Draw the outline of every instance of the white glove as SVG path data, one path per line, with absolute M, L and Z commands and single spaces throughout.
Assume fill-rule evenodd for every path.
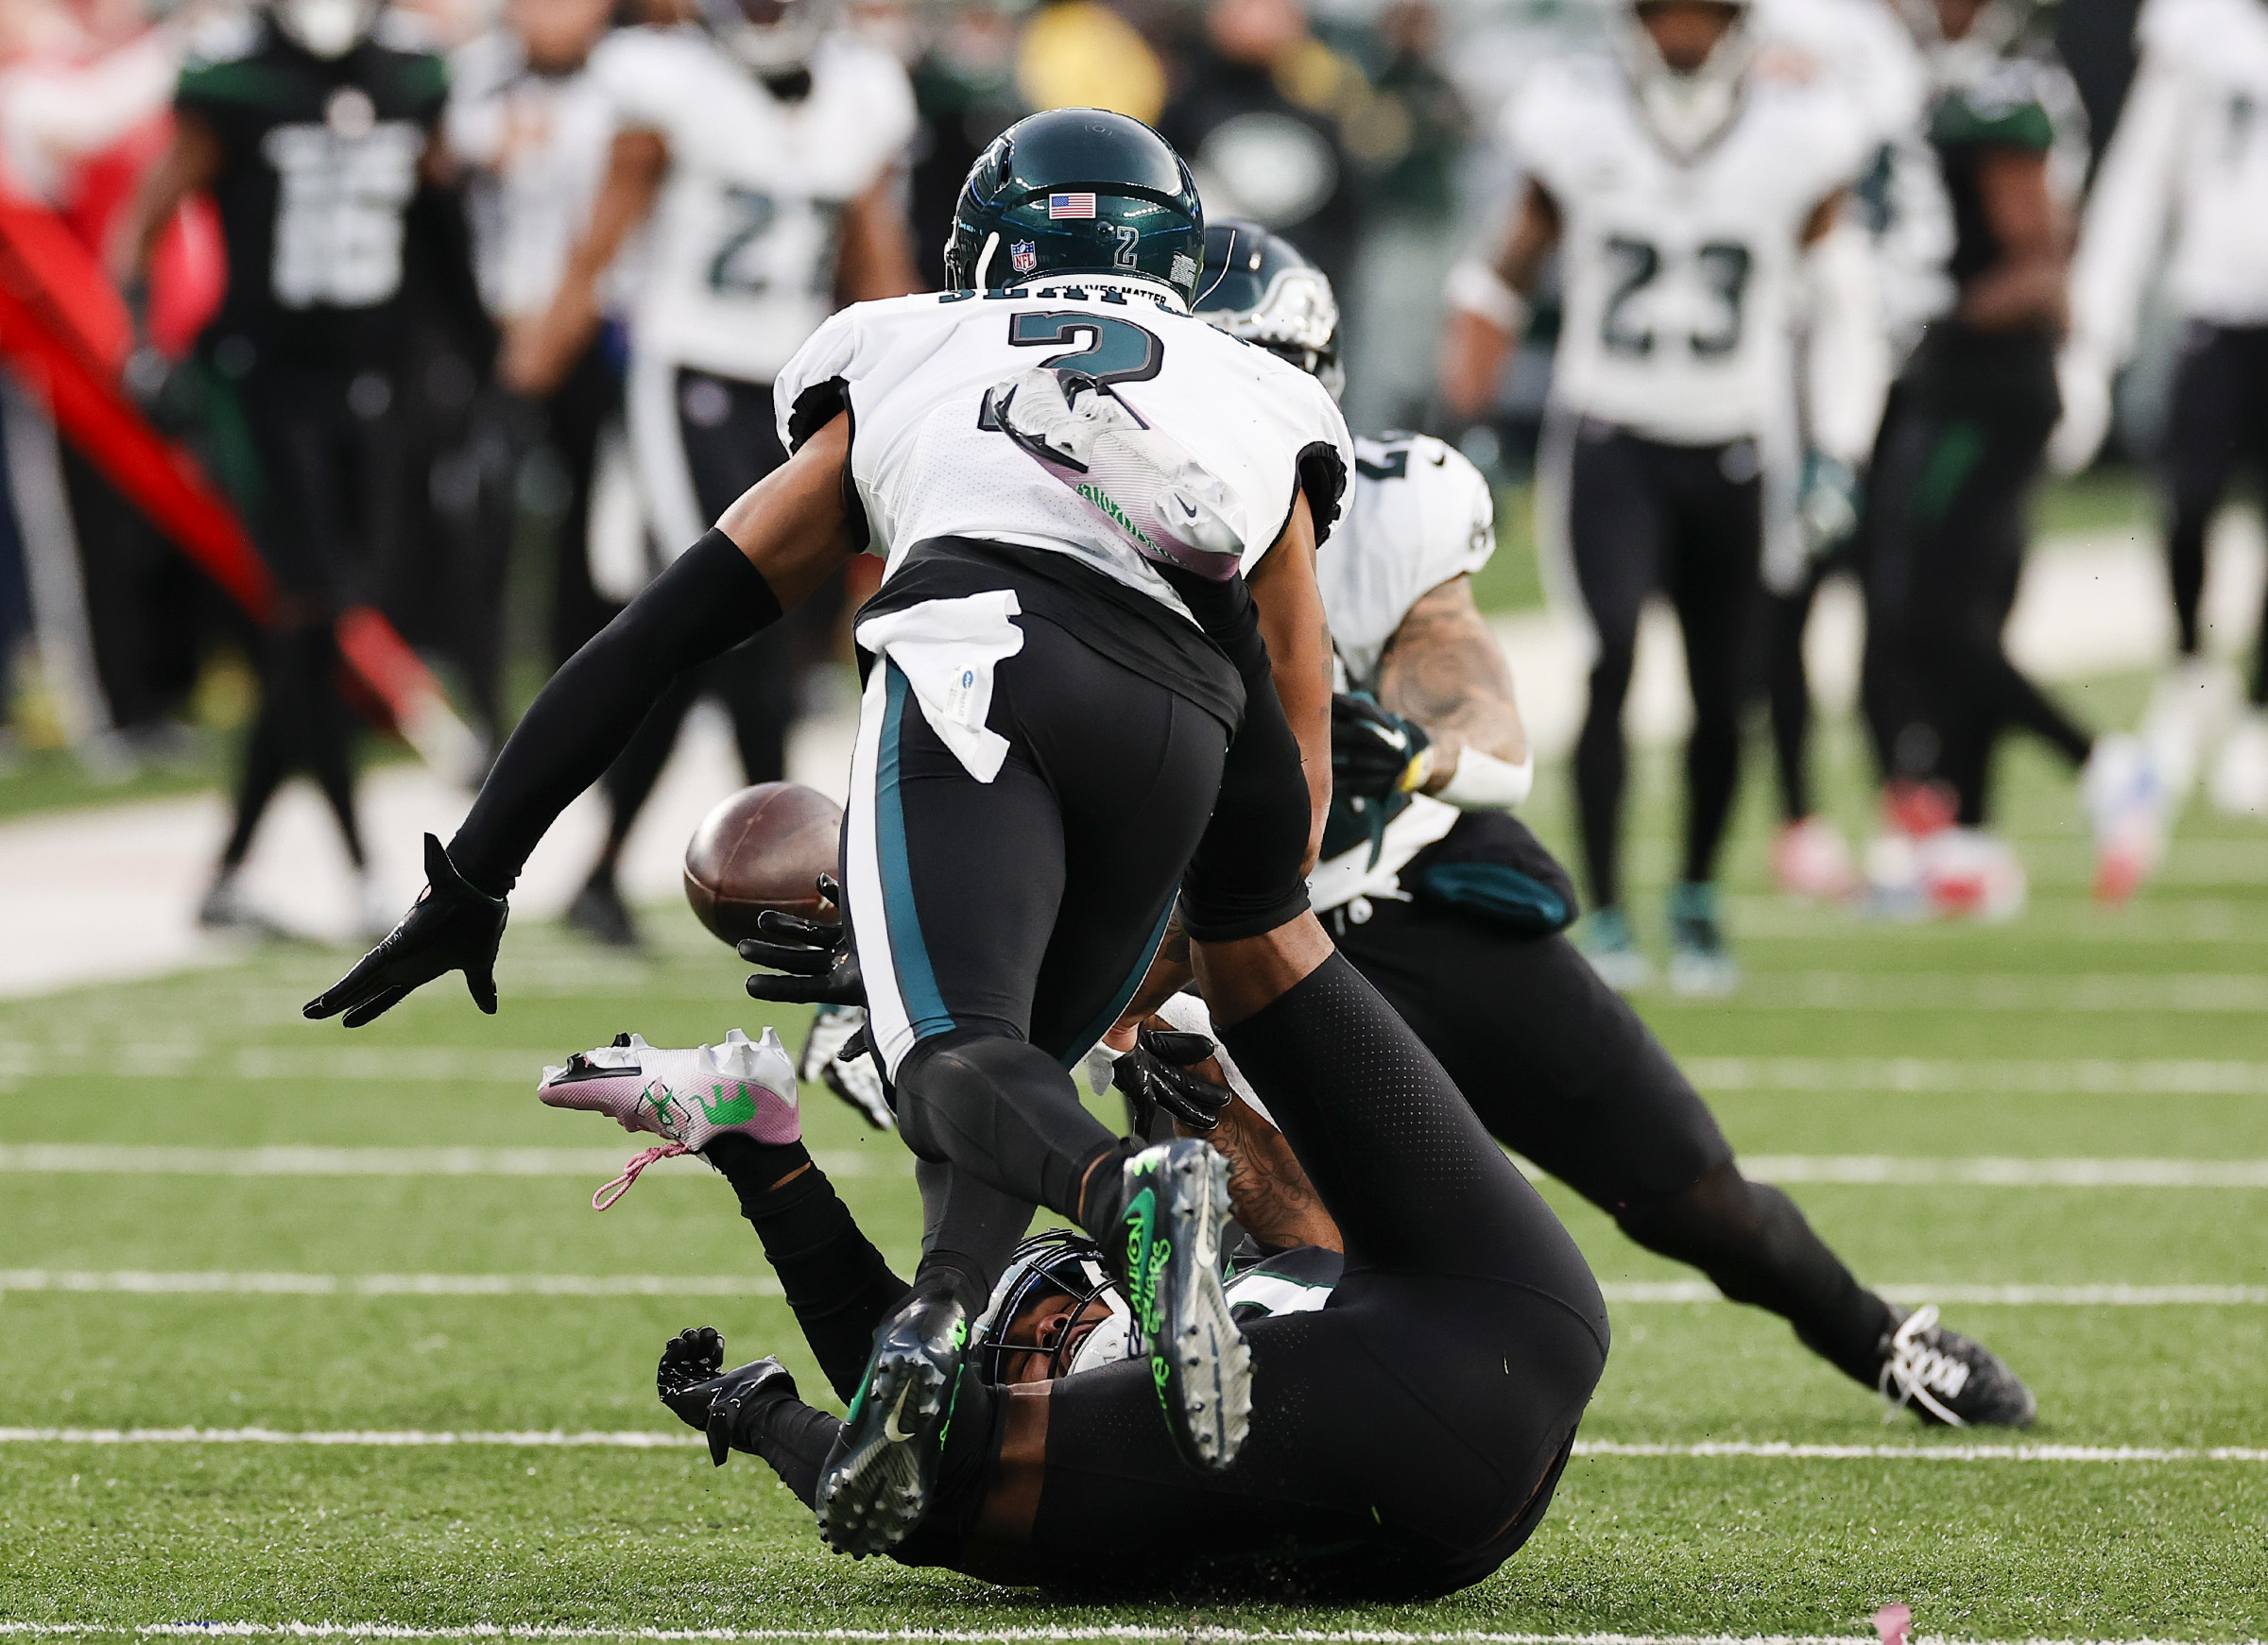
M 2112 368 L 2092 350 L 2075 342 L 2062 350 L 2056 365 L 2057 385 L 2062 405 L 2061 418 L 2049 438 L 2047 460 L 2056 475 L 2069 476 L 2084 471 L 2093 460 L 2108 433 L 2112 412 Z

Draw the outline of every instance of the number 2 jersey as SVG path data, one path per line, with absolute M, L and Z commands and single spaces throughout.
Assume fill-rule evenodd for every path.
M 1100 380 L 1145 423 L 1177 441 L 1221 482 L 1247 574 L 1280 536 L 1304 488 L 1320 539 L 1330 531 L 1354 452 L 1338 406 L 1313 376 L 1189 315 L 1177 295 L 1146 280 L 1080 276 L 1003 293 L 929 293 L 857 304 L 833 316 L 810 340 L 774 385 L 782 438 L 792 449 L 841 410 L 851 416 L 850 475 L 868 520 L 871 551 L 888 557 L 884 594 L 914 544 L 949 538 L 1011 545 L 1074 561 L 1180 619 L 1195 620 L 1182 595 L 1108 515 L 989 424 L 988 391 L 1040 365 L 1074 369 Z
M 671 162 L 653 213 L 632 323 L 634 348 L 647 357 L 749 382 L 770 383 L 833 308 L 840 214 L 898 162 L 916 130 L 916 109 L 904 71 L 889 54 L 843 31 L 831 32 L 812 54 L 809 89 L 799 98 L 778 94 L 697 27 L 620 29 L 593 51 L 588 73 L 612 106 L 618 126 L 660 132 Z
M 1709 446 L 1761 434 L 1784 420 L 1793 384 L 1790 334 L 1802 233 L 1821 202 L 1851 181 L 1870 158 L 1865 116 L 1823 83 L 1798 84 L 1751 75 L 1730 125 L 1691 160 L 1679 159 L 1656 137 L 1624 72 L 1607 59 L 1575 57 L 1540 66 L 1506 112 L 1505 135 L 1516 162 L 1557 202 L 1564 299 L 1551 399 L 1561 410 L 1603 420 L 1661 443 Z

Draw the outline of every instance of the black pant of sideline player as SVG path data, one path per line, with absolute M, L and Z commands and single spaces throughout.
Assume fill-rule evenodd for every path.
M 1608 1348 L 1608 1325 L 1600 1293 L 1572 1240 L 1482 1127 L 1440 1067 L 1342 956 L 1335 955 L 1220 1037 L 1265 1098 L 1346 1243 L 1346 1273 L 1326 1308 L 1247 1323 L 1256 1397 L 1250 1435 L 1229 1468 L 1203 1475 L 1183 1464 L 1169 1439 L 1146 1362 L 1135 1360 L 1046 1382 L 999 1387 L 964 1378 L 931 1511 L 893 1558 L 1061 1590 L 1400 1600 L 1430 1598 L 1480 1582 L 1523 1545 L 1546 1512 Z M 857 1325 L 877 1326 L 901 1289 L 805 1160 L 756 1147 L 713 1151 L 769 1250 L 787 1256 L 781 1277 L 837 1388 L 858 1386 Z M 841 1423 L 776 1385 L 758 1392 L 733 1422 L 733 1443 L 764 1457 L 807 1505 Z
M 1643 605 L 1656 592 L 1667 594 L 1680 622 L 1694 716 L 1685 756 L 1687 815 L 1679 884 L 1673 900 L 1673 944 L 1680 958 L 1709 968 L 1725 966 L 1713 899 L 1715 865 L 1737 786 L 1748 647 L 1761 597 L 1762 488 L 1754 441 L 1697 448 L 1663 444 L 1587 418 L 1573 431 L 1567 528 L 1574 574 L 1597 640 L 1587 712 L 1575 753 L 1575 785 L 1593 907 L 1612 931 L 1594 933 L 1608 948 L 1628 948 L 1619 852 L 1627 755 L 1622 722 Z M 1712 989 L 1722 983 L 1704 976 L 1695 985 Z
M 2159 468 L 2166 517 L 2168 564 L 2181 657 L 2191 660 L 2200 654 L 2199 609 L 2205 577 L 2207 532 L 2240 466 L 2248 466 L 2268 482 L 2268 327 L 2225 327 L 2194 320 L 2186 331 L 2175 377 Z M 2254 707 L 2268 705 L 2268 647 L 2257 654 L 2248 695 Z M 2261 631 L 2268 634 L 2268 609 L 2262 610 Z
M 602 941 L 622 947 L 637 943 L 637 931 L 614 883 L 621 852 L 674 747 L 684 719 L 704 696 L 715 696 L 728 710 L 745 779 L 752 784 L 784 778 L 786 740 L 795 710 L 796 635 L 827 613 L 803 610 L 698 667 L 686 670 L 672 684 L 602 780 L 610 813 L 608 837 L 584 890 L 570 910 L 569 920 Z M 739 496 L 787 459 L 778 437 L 771 386 L 680 368 L 675 385 L 679 437 L 701 517 L 713 522 Z

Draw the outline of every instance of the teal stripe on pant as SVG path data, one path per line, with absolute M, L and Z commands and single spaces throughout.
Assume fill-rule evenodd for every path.
M 878 748 L 875 819 L 879 875 L 884 900 L 889 958 L 912 1030 L 918 1041 L 952 1030 L 955 1025 L 941 998 L 921 933 L 913 893 L 900 778 L 900 745 L 909 690 L 906 676 L 885 658 L 881 665 L 886 669 L 885 718 Z

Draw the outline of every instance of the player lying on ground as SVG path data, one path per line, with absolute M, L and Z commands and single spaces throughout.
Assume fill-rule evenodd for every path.
M 1701 1269 L 1727 1297 L 1778 1312 L 1823 1359 L 1933 1422 L 2026 1424 L 2035 1413 L 2032 1396 L 1995 1356 L 1969 1340 L 1936 1328 L 1933 1307 L 1904 1314 L 1860 1284 L 1779 1189 L 1744 1180 L 1712 1114 L 1655 1037 L 1561 933 L 1575 913 L 1572 886 L 1546 849 L 1509 811 L 1527 795 L 1528 748 L 1504 658 L 1475 605 L 1469 581 L 1494 553 L 1492 497 L 1483 476 L 1456 451 L 1426 436 L 1357 440 L 1357 477 L 1341 523 L 1316 562 L 1342 681 L 1365 699 L 1341 698 L 1333 730 L 1334 795 L 1310 898 L 1340 950 L 1424 1040 L 1496 1139 L 1577 1190 L 1642 1246 Z M 1200 314 L 1332 384 L 1338 373 L 1337 310 L 1327 279 L 1286 242 L 1252 223 L 1211 224 Z
M 826 322 L 780 376 L 776 403 L 791 459 L 752 488 L 547 686 L 509 741 L 448 851 L 428 840 L 429 890 L 395 933 L 306 1012 L 361 1025 L 433 977 L 459 967 L 488 1010 L 507 889 L 548 824 L 604 769 L 676 677 L 769 625 L 862 549 L 886 550 L 890 566 L 856 633 L 870 657 L 845 833 L 846 913 L 858 934 L 876 1050 L 897 1091 L 900 1130 L 919 1156 L 954 1173 L 933 1203 L 914 1291 L 880 1331 L 861 1410 L 822 1483 L 822 1516 L 838 1549 L 879 1551 L 920 1516 L 973 1322 L 995 1277 L 978 1258 L 994 1227 L 1043 1204 L 1096 1235 L 1125 1278 L 1157 1287 L 1157 1371 L 1182 1455 L 1203 1468 L 1227 1465 L 1241 1440 L 1249 1376 L 1214 1273 L 1161 1255 L 1203 1248 L 1221 1191 L 1219 1158 L 1196 1141 L 1136 1155 L 1081 1106 L 1067 1070 L 1121 1014 L 1179 893 L 1191 934 L 1223 943 L 1276 930 L 1306 907 L 1304 878 L 1328 797 L 1328 644 L 1312 566 L 1351 461 L 1343 420 L 1314 380 L 1188 315 L 1202 259 L 1202 214 L 1187 165 L 1147 127 L 1091 109 L 1033 115 L 999 137 L 969 173 L 948 257 L 952 292 L 854 305 Z
M 1328 1245 L 1280 1253 L 1230 1299 L 1276 1297 L 1286 1311 L 1246 1323 L 1255 1397 L 1249 1437 L 1226 1470 L 1194 1471 L 1177 1451 L 1140 1347 L 1149 1308 L 1140 1290 L 1120 1290 L 1092 1245 L 1060 1243 L 1037 1273 L 1011 1270 L 957 1375 L 935 1486 L 893 1557 L 1044 1587 L 1398 1600 L 1436 1596 L 1482 1580 L 1519 1549 L 1543 1516 L 1607 1351 L 1607 1320 L 1595 1284 L 1569 1235 L 1485 1132 L 1438 1065 L 1340 954 L 1311 914 L 1261 937 L 1196 946 L 1196 960 L 1239 1070 L 1264 1092 L 1321 1208 L 1287 1218 L 1253 1192 L 1240 1202 L 1259 1231 L 1289 1245 L 1338 1237 L 1345 1267 L 1327 1295 L 1298 1277 L 1333 1277 Z M 610 1112 L 631 1129 L 656 1130 L 663 1115 L 731 1182 L 836 1393 L 868 1399 L 865 1343 L 905 1294 L 798 1140 L 792 1068 L 768 1034 L 765 1046 L 675 1053 L 593 1052 L 546 1080 L 546 1102 Z M 789 1373 L 768 1358 L 721 1376 L 723 1345 L 713 1332 L 688 1332 L 666 1348 L 658 1379 L 664 1401 L 713 1444 L 762 1455 L 805 1504 L 817 1503 L 847 1426 L 801 1401 Z M 691 1108 L 729 1079 L 746 1114 L 713 1127 Z M 1280 1182 L 1288 1161 L 1238 1150 L 1240 1178 Z

